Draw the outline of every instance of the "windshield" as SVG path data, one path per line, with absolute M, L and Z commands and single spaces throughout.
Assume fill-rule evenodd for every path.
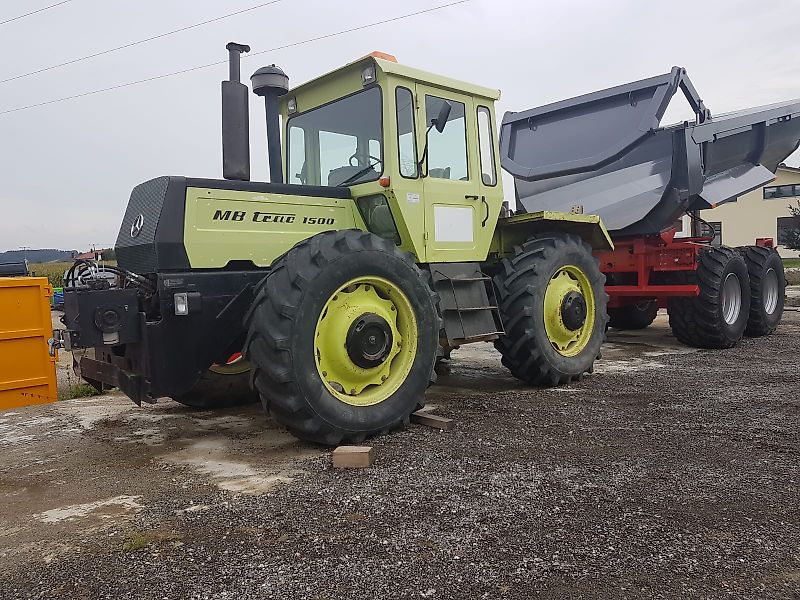
M 329 186 L 351 185 L 378 179 L 383 171 L 383 154 L 381 92 L 379 87 L 373 87 L 288 119 L 288 183 Z

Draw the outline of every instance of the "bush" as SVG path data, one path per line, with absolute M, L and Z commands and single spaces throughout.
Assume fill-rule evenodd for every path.
M 800 250 L 800 227 L 797 226 L 787 230 L 783 233 L 783 238 L 782 243 L 788 248 L 796 250 Z M 798 200 L 796 205 L 789 205 L 788 207 L 791 213 L 792 217 L 794 217 L 793 221 L 796 225 L 800 219 L 800 200 Z
M 65 389 L 59 390 L 58 397 L 59 400 L 69 400 L 101 395 L 102 393 L 92 386 L 86 383 L 79 383 L 68 387 Z

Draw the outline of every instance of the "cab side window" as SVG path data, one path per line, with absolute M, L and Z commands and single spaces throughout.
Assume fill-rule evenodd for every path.
M 433 178 L 465 181 L 469 179 L 467 149 L 465 104 L 456 101 L 448 100 L 452 107 L 444 130 L 440 133 L 435 127 L 431 129 L 428 135 L 428 176 Z M 446 100 L 442 98 L 426 94 L 425 98 L 426 128 L 431 125 L 431 120 L 436 118 L 443 104 Z
M 400 86 L 396 90 L 396 108 L 399 164 L 401 177 L 416 178 L 418 169 L 417 162 L 416 135 L 414 120 L 414 100 L 412 92 L 408 89 Z
M 493 147 L 493 140 L 490 113 L 489 108 L 480 105 L 477 109 L 477 115 L 480 163 L 481 171 L 482 183 L 487 186 L 494 186 L 496 183 L 496 174 L 495 157 Z

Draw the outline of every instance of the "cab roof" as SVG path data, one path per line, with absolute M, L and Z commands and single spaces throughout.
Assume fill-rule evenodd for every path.
M 408 79 L 457 92 L 461 92 L 497 101 L 500 97 L 500 90 L 469 83 L 400 64 L 386 54 L 377 52 L 361 58 L 295 87 L 290 90 L 288 94 L 300 93 L 322 82 L 333 78 L 342 71 L 348 70 L 355 65 L 374 63 L 378 70 L 388 75 L 392 75 Z

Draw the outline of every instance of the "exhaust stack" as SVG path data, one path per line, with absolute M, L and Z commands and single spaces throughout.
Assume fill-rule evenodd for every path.
M 222 100 L 222 122 L 223 178 L 230 180 L 250 181 L 250 176 L 249 118 L 248 105 L 248 87 L 240 82 L 240 55 L 250 51 L 250 46 L 231 42 L 226 45 L 229 55 L 229 80 L 221 82 Z
M 278 98 L 288 92 L 288 76 L 278 67 L 274 65 L 259 68 L 251 77 L 253 93 L 264 97 L 267 129 L 267 144 L 270 178 L 271 183 L 283 183 Z

